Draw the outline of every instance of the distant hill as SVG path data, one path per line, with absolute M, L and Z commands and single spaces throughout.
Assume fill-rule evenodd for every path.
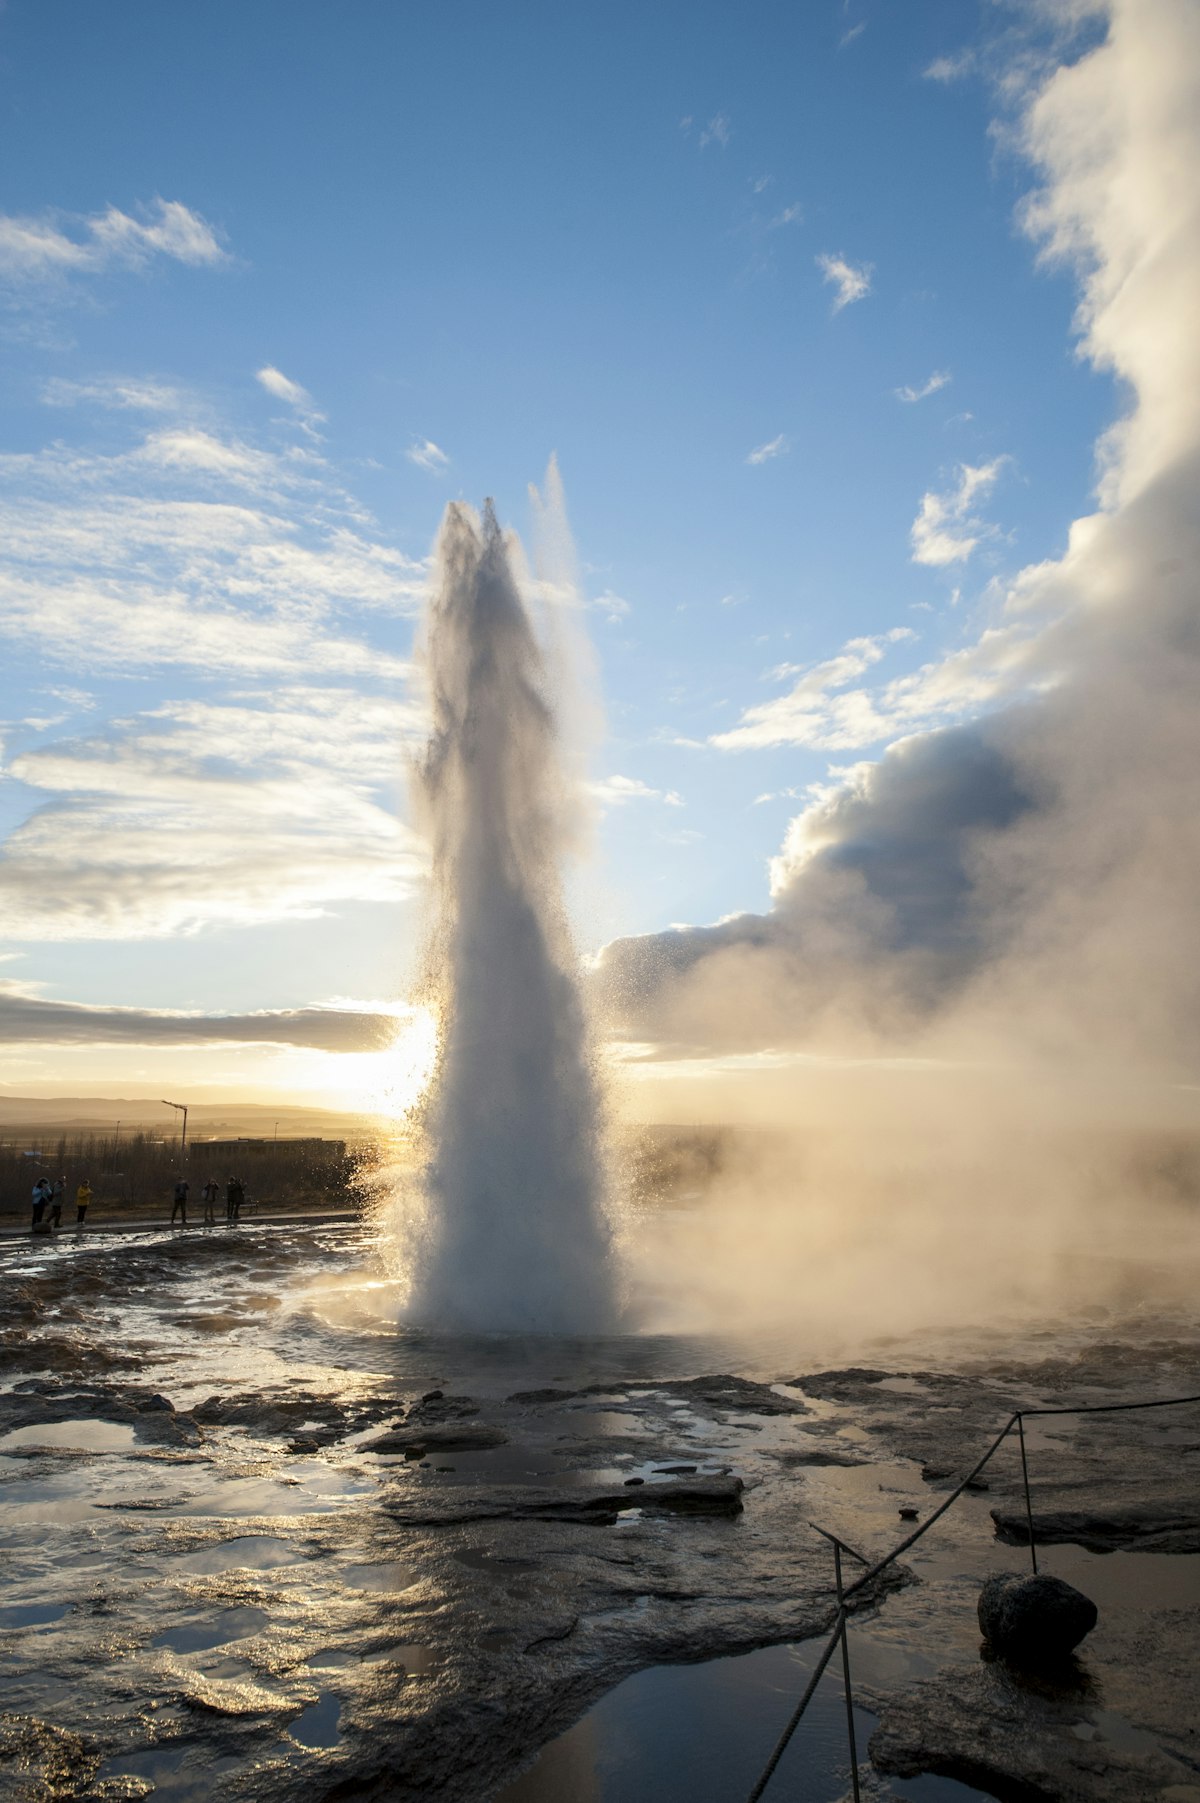
M 67 1133 L 112 1132 L 119 1121 L 122 1132 L 143 1129 L 168 1138 L 177 1133 L 179 1117 L 171 1110 L 144 1098 L 54 1097 L 23 1097 L 0 1095 L 0 1135 L 23 1134 L 28 1128 L 43 1134 L 53 1130 Z M 374 1136 L 380 1126 L 375 1117 L 305 1106 L 199 1101 L 189 1105 L 188 1134 L 192 1140 L 220 1137 L 273 1137 L 277 1123 L 279 1138 L 316 1137 L 351 1140 Z

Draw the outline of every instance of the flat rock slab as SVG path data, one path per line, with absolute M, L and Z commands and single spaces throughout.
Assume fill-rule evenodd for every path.
M 743 1513 L 743 1482 L 732 1474 L 649 1482 L 636 1487 L 600 1488 L 593 1491 L 536 1489 L 523 1485 L 494 1485 L 472 1491 L 430 1491 L 412 1501 L 388 1504 L 386 1511 L 393 1521 L 419 1525 L 443 1525 L 489 1520 L 578 1522 L 612 1526 L 625 1511 L 678 1515 L 732 1518 Z
M 507 1444 L 508 1436 L 503 1430 L 482 1423 L 437 1425 L 416 1423 L 391 1430 L 360 1444 L 360 1451 L 378 1454 L 395 1454 L 407 1457 L 421 1457 L 427 1452 L 438 1452 L 492 1449 Z
M 1004 1666 L 996 1664 L 967 1671 L 947 1670 L 882 1704 L 880 1724 L 869 1742 L 870 1757 L 881 1770 L 906 1778 L 929 1772 L 977 1786 L 1014 1803 L 1157 1803 L 1157 1799 L 1200 1795 L 1195 1767 L 1152 1745 L 1134 1750 L 1094 1721 L 1095 1705 L 1082 1684 L 1079 1693 L 1044 1694 L 1016 1679 Z M 1133 1742 L 1150 1738 L 1132 1733 Z M 1198 1786 L 1176 1792 L 1172 1786 Z
M 1124 1506 L 1114 1509 L 1036 1509 L 1033 1513 L 1034 1539 L 1039 1544 L 1075 1544 L 1099 1553 L 1122 1550 L 1177 1554 L 1200 1554 L 1200 1500 L 1193 1491 L 1186 1496 L 1149 1498 L 1141 1507 Z M 1029 1545 L 1029 1531 L 1024 1509 L 1010 1506 L 991 1510 L 998 1539 L 1012 1545 Z

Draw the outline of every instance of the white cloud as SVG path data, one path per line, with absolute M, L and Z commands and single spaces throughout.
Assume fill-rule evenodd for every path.
M 590 781 L 586 786 L 589 794 L 604 808 L 626 805 L 630 801 L 647 800 L 658 801 L 673 807 L 683 807 L 685 803 L 676 791 L 663 792 L 650 786 L 640 779 L 618 775 Z
M 450 463 L 450 458 L 441 448 L 429 439 L 415 442 L 408 448 L 406 455 L 410 461 L 429 472 L 439 474 L 443 473 Z
M 221 699 L 170 702 L 86 738 L 63 741 L 18 755 L 9 766 L 12 778 L 51 797 L 10 834 L 0 854 L 0 902 L 11 938 L 139 938 L 318 915 L 341 901 L 394 899 L 409 892 L 424 866 L 424 852 L 391 805 L 402 747 L 423 732 L 423 717 L 410 704 L 335 688 L 301 684 Z
M 906 403 L 916 403 L 945 388 L 953 380 L 949 371 L 935 370 L 919 388 L 907 385 L 896 388 L 893 392 L 898 399 Z
M 406 674 L 406 661 L 362 631 L 362 614 L 413 613 L 423 593 L 424 568 L 377 538 L 355 504 L 315 461 L 275 457 L 252 445 L 174 424 L 115 454 L 50 449 L 0 458 L 0 628 L 13 646 L 36 649 L 38 656 L 73 671 L 144 675 L 151 669 L 188 668 L 212 677 L 320 669 L 341 674 Z
M 184 396 L 178 387 L 148 378 L 114 377 L 92 378 L 85 382 L 52 377 L 43 385 L 42 400 L 46 405 L 63 408 L 87 402 L 111 410 L 176 413 L 184 407 Z
M 781 433 L 771 440 L 753 449 L 747 456 L 745 460 L 747 464 L 757 466 L 786 453 L 791 449 L 787 435 Z
M 58 281 L 72 275 L 98 273 L 119 268 L 139 269 L 160 256 L 193 265 L 217 265 L 227 258 L 210 224 L 180 202 L 157 199 L 143 210 L 144 217 L 138 220 L 111 205 L 105 212 L 85 217 L 48 212 L 34 216 L 0 215 L 0 279 L 17 285 Z
M 593 599 L 590 605 L 594 610 L 603 615 L 607 624 L 614 625 L 621 624 L 632 612 L 632 606 L 627 600 L 609 590 L 605 590 L 602 594 Z
M 821 270 L 824 281 L 837 289 L 832 309 L 835 314 L 845 307 L 866 297 L 871 291 L 872 264 L 851 265 L 841 254 L 820 253 L 815 261 Z
M 973 72 L 976 65 L 975 53 L 968 48 L 954 54 L 941 56 L 933 60 L 923 72 L 924 78 L 944 84 L 950 84 Z
M 746 750 L 786 744 L 841 750 L 870 746 L 976 711 L 1015 691 L 1046 669 L 1033 663 L 1036 629 L 1014 624 L 986 631 L 975 644 L 873 689 L 849 686 L 884 659 L 891 647 L 916 640 L 912 629 L 900 626 L 878 636 L 850 639 L 835 656 L 811 666 L 780 665 L 768 674 L 775 680 L 795 679 L 787 695 L 747 708 L 735 727 L 712 736 L 708 743 L 720 750 Z
M 701 150 L 711 143 L 718 143 L 723 149 L 729 144 L 732 134 L 731 122 L 725 113 L 718 113 L 712 117 L 700 135 L 699 143 Z
M 984 465 L 959 464 L 957 484 L 946 493 L 927 492 L 922 498 L 919 511 L 911 529 L 912 561 L 934 567 L 944 567 L 967 560 L 983 538 L 994 535 L 995 529 L 972 514 L 975 501 L 989 492 L 1009 459 L 1002 455 Z
M 773 230 L 781 228 L 791 224 L 799 223 L 803 217 L 803 209 L 799 202 L 793 202 L 783 208 L 768 221 L 768 229 Z
M 838 49 L 844 49 L 857 40 L 865 31 L 867 27 L 867 21 L 863 20 L 851 27 L 844 33 L 839 41 Z
M 288 377 L 275 366 L 267 365 L 256 371 L 256 379 L 266 391 L 292 408 L 303 426 L 316 437 L 315 428 L 325 417 L 317 408 L 310 393 L 301 385 Z

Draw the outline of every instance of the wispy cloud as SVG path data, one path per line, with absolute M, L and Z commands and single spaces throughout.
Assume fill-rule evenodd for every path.
M 923 72 L 924 78 L 944 84 L 950 84 L 973 72 L 976 66 L 976 57 L 974 51 L 966 48 L 956 53 L 941 56 L 933 60 Z
M 770 680 L 794 680 L 788 694 L 747 709 L 736 727 L 710 737 L 709 743 L 720 750 L 741 750 L 785 743 L 836 748 L 875 742 L 887 729 L 872 696 L 863 688 L 849 690 L 849 686 L 880 662 L 894 646 L 915 639 L 913 629 L 899 626 L 882 635 L 853 637 L 832 657 L 808 666 L 784 664 L 767 673 Z
M 911 529 L 912 561 L 934 567 L 944 567 L 967 560 L 984 537 L 994 536 L 996 528 L 980 520 L 972 511 L 975 503 L 992 489 L 1008 458 L 1001 456 L 979 467 L 960 463 L 955 486 L 943 494 L 930 491 L 923 496 L 918 514 Z
M 867 21 L 863 20 L 849 28 L 840 38 L 838 48 L 843 50 L 859 39 L 867 28 Z
M 851 640 L 833 657 L 801 671 L 789 693 L 747 709 L 736 727 L 711 737 L 709 743 L 720 750 L 741 751 L 788 744 L 834 750 L 861 749 L 893 741 L 916 731 L 962 719 L 1021 689 L 1035 673 L 1038 633 L 1032 626 L 1013 624 L 986 630 L 974 644 L 871 688 L 854 683 L 882 660 L 893 646 L 916 639 L 911 629 L 897 628 L 876 637 Z M 791 675 L 795 666 L 781 666 L 772 675 Z
M 593 599 L 590 604 L 593 609 L 602 615 L 608 624 L 615 625 L 623 623 L 632 613 L 632 607 L 630 602 L 609 590 L 605 590 L 602 594 Z
M 587 784 L 588 793 L 604 808 L 618 807 L 637 800 L 658 801 L 673 808 L 686 805 L 677 791 L 663 791 L 652 787 L 640 779 L 617 774 L 606 778 L 593 780 Z
M 314 436 L 318 436 L 315 430 L 316 426 L 323 422 L 325 417 L 318 409 L 310 393 L 300 384 L 289 378 L 275 366 L 267 365 L 256 371 L 256 379 L 266 391 L 292 408 L 302 426 Z
M 777 230 L 792 224 L 800 223 L 803 218 L 803 208 L 799 202 L 793 202 L 783 208 L 767 221 L 767 230 Z
M 66 669 L 144 675 L 149 668 L 190 668 L 213 677 L 320 669 L 345 675 L 407 668 L 391 648 L 372 644 L 362 633 L 362 613 L 412 613 L 422 596 L 425 568 L 384 542 L 318 458 L 279 456 L 221 433 L 173 423 L 136 440 L 128 451 L 103 454 L 54 446 L 34 453 L 0 456 L 0 629 L 14 645 Z
M 37 284 L 120 268 L 138 269 L 160 256 L 191 265 L 217 265 L 228 258 L 212 225 L 180 202 L 158 199 L 141 210 L 142 218 L 136 218 L 111 205 L 105 212 L 84 217 L 48 211 L 37 215 L 0 215 L 0 279 L 11 284 Z
M 716 143 L 723 148 L 727 147 L 732 137 L 732 129 L 729 117 L 724 112 L 719 112 L 711 118 L 700 134 L 699 146 L 702 150 L 712 143 Z
M 874 269 L 872 264 L 866 263 L 856 266 L 848 262 L 841 254 L 822 253 L 817 256 L 816 261 L 825 282 L 835 286 L 836 292 L 832 310 L 835 314 L 845 307 L 866 297 L 871 291 L 871 279 Z
M 184 407 L 184 395 L 178 387 L 147 378 L 109 376 L 82 381 L 51 377 L 43 386 L 41 398 L 46 405 L 63 408 L 83 404 L 89 404 L 111 410 L 177 413 Z
M 415 441 L 406 452 L 408 459 L 419 467 L 431 473 L 441 474 L 449 467 L 450 457 L 434 441 L 426 439 L 422 441 Z
M 787 435 L 781 433 L 771 440 L 750 451 L 745 460 L 747 464 L 754 466 L 760 465 L 779 456 L 786 454 L 791 448 Z
M 422 732 L 422 717 L 411 704 L 334 687 L 299 684 L 205 700 L 174 701 L 81 737 L 21 753 L 9 765 L 12 778 L 49 798 L 9 835 L 0 854 L 0 901 L 11 937 L 31 940 L 160 936 L 322 914 L 340 901 L 395 898 L 409 892 L 424 866 L 423 849 L 395 814 L 391 800 L 402 744 Z
M 950 371 L 934 371 L 920 387 L 906 385 L 896 388 L 893 392 L 898 399 L 906 403 L 916 403 L 943 389 L 952 381 Z

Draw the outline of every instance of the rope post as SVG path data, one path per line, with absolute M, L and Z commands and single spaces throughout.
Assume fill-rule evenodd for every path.
M 860 1803 L 860 1790 L 847 1633 L 847 1619 L 844 1602 L 841 1561 L 841 1543 L 834 1538 L 835 1579 L 840 1618 L 840 1629 L 846 1714 L 851 1771 L 853 1803 Z
M 1026 1514 L 1033 1574 L 1038 1576 L 1038 1566 L 1026 1452 L 1026 1447 L 1022 1414 L 1018 1413 L 1016 1417 L 1019 1439 Z

